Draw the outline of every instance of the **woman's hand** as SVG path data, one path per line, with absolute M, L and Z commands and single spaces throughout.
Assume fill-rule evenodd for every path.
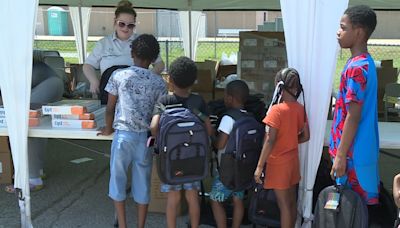
M 92 94 L 97 96 L 99 94 L 100 90 L 99 88 L 100 84 L 98 80 L 96 82 L 94 79 L 94 81 L 90 83 L 90 91 Z
M 254 179 L 256 183 L 261 184 L 262 184 L 261 176 L 263 169 L 264 168 L 257 167 L 254 173 Z
M 101 132 L 97 133 L 97 136 L 102 135 L 106 136 L 111 135 L 114 131 L 114 129 L 112 128 L 106 127 L 102 127 L 98 130 Z

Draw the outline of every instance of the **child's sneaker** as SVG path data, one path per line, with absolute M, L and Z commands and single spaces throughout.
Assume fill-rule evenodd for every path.
M 36 185 L 30 184 L 30 192 L 35 192 L 43 189 L 44 187 L 44 185 L 43 184 L 39 185 Z M 14 193 L 16 192 L 14 186 L 15 185 L 7 185 L 4 190 L 8 193 Z

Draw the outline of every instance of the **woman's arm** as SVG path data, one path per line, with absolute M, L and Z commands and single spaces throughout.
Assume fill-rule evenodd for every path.
M 96 73 L 94 67 L 88 64 L 84 64 L 83 67 L 83 71 L 85 76 L 88 80 L 90 84 L 90 92 L 93 94 L 99 94 L 100 90 L 99 88 L 100 84 L 99 80 L 96 75 Z
M 165 69 L 165 65 L 163 61 L 161 59 L 161 61 L 154 63 L 153 66 L 152 70 L 155 74 L 160 75 L 163 71 Z

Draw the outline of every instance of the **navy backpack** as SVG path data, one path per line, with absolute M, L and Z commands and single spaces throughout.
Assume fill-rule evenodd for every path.
M 160 180 L 164 183 L 174 185 L 197 181 L 204 179 L 208 173 L 208 167 L 209 137 L 205 125 L 199 117 L 193 112 L 181 105 L 177 108 L 175 104 L 173 108 L 166 107 L 165 111 L 161 114 L 159 128 L 159 133 L 157 137 L 156 147 L 157 155 L 157 169 Z
M 265 131 L 264 126 L 260 123 L 249 113 L 240 111 L 239 109 L 231 109 L 225 114 L 232 117 L 235 121 L 233 128 L 229 136 L 225 151 L 221 156 L 221 161 L 219 165 L 219 172 L 221 181 L 224 185 L 226 187 L 235 191 L 245 190 L 253 186 L 254 181 L 253 180 L 254 174 L 262 148 Z

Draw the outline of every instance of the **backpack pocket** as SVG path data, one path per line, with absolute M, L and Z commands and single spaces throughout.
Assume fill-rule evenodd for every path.
M 219 171 L 220 179 L 224 186 L 228 188 L 229 189 L 234 189 L 235 187 L 236 166 L 236 159 L 235 159 L 233 154 L 231 153 L 222 153 L 221 156 L 221 163 L 219 166 Z
M 203 144 L 197 143 L 192 143 L 188 144 L 184 143 L 175 147 L 170 151 L 169 155 L 167 166 L 169 162 L 169 173 L 170 179 L 178 182 L 187 180 L 191 179 L 191 182 L 203 179 L 206 172 L 207 168 L 204 164 L 206 163 L 206 149 Z

